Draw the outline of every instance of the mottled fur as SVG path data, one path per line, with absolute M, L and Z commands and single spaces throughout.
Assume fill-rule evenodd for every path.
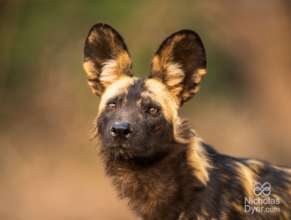
M 110 177 L 121 198 L 127 199 L 130 207 L 141 219 L 156 220 L 218 220 L 291 219 L 291 169 L 279 167 L 259 160 L 232 157 L 221 154 L 198 138 L 185 120 L 181 119 L 178 114 L 179 107 L 198 91 L 200 82 L 206 73 L 206 57 L 203 45 L 198 35 L 194 31 L 185 30 L 174 33 L 164 41 L 154 56 L 149 77 L 140 79 L 131 77 L 131 60 L 125 44 L 120 35 L 110 26 L 102 24 L 96 24 L 90 31 L 85 43 L 85 56 L 84 65 L 89 84 L 94 93 L 101 96 L 98 116 L 96 120 L 96 136 L 99 141 L 101 155 L 104 161 L 106 172 Z M 248 201 L 260 201 L 268 199 L 269 203 L 258 206 L 268 209 L 272 212 L 260 211 L 250 212 L 246 211 L 246 207 L 253 207 Z M 124 136 L 116 136 L 112 129 L 116 122 L 125 122 L 129 127 Z M 258 184 L 269 184 L 269 194 L 263 195 Z

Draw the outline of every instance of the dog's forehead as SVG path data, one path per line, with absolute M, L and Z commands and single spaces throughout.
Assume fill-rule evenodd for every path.
M 131 77 L 126 76 L 122 77 L 118 80 L 107 87 L 104 93 L 101 98 L 99 106 L 99 112 L 103 111 L 105 107 L 107 102 L 113 98 L 120 96 L 125 96 L 128 101 L 132 100 L 132 101 L 140 99 L 141 95 L 144 90 L 144 79 L 142 79 L 135 77 Z
M 99 112 L 103 111 L 105 107 L 107 102 L 111 99 L 115 97 L 123 95 L 128 93 L 128 89 L 134 84 L 137 79 L 137 78 L 126 76 L 122 77 L 120 79 L 108 86 L 101 97 L 100 103 L 99 106 Z
M 165 90 L 165 86 L 161 83 L 157 83 L 156 80 L 151 80 L 146 78 L 130 77 L 125 76 L 127 77 L 122 77 L 118 80 L 110 85 L 105 91 L 101 98 L 101 102 L 106 102 L 111 99 L 118 96 L 125 95 L 128 100 L 134 100 L 142 98 L 145 94 L 149 94 L 152 98 L 159 94 L 165 94 L 163 91 Z
M 167 88 L 161 81 L 151 78 L 144 80 L 144 89 L 141 94 L 142 97 L 148 97 L 153 100 L 157 103 L 159 103 L 162 108 L 163 112 L 165 116 L 168 121 L 171 121 L 177 117 L 178 104 L 178 100 L 175 99 Z
M 172 95 L 169 92 L 165 85 L 158 80 L 146 78 L 135 78 L 135 79 L 132 84 L 129 85 L 126 92 L 126 97 L 127 101 L 134 101 L 139 100 L 145 98 L 149 98 L 154 101 L 161 104 L 166 101 L 169 101 L 169 99 L 173 99 Z
M 170 93 L 164 84 L 158 80 L 149 78 L 124 77 L 122 77 L 107 88 L 101 98 L 99 109 L 99 113 L 104 110 L 107 102 L 111 99 L 116 97 L 125 95 L 127 102 L 134 102 L 138 103 L 141 99 L 145 98 L 149 98 L 157 103 L 161 106 L 165 116 L 169 121 L 175 118 L 176 113 L 178 108 L 178 105 L 175 99 Z
M 127 95 L 126 97 L 128 101 L 135 100 L 139 100 L 141 97 L 142 92 L 145 90 L 144 83 L 145 80 L 142 78 L 136 78 L 134 81 L 134 83 L 128 87 Z

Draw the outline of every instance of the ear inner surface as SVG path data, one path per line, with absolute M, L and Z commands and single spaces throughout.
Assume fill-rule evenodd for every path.
M 89 32 L 85 42 L 84 51 L 84 61 L 83 66 L 85 71 L 87 75 L 88 83 L 92 91 L 97 95 L 101 95 L 108 86 L 120 78 L 120 77 L 125 75 L 132 76 L 131 64 L 132 64 L 130 56 L 126 46 L 122 38 L 118 32 L 108 25 L 99 23 L 93 26 Z
M 165 84 L 173 95 L 179 99 L 180 105 L 199 91 L 199 85 L 203 77 L 206 73 L 206 55 L 204 47 L 198 34 L 190 30 L 182 30 L 171 35 L 163 42 L 157 51 L 152 61 L 151 73 L 149 77 L 158 79 Z

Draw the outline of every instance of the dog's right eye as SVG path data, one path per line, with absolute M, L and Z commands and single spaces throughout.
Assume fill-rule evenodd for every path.
M 156 117 L 159 115 L 160 109 L 157 107 L 150 107 L 150 109 L 149 107 L 147 111 L 151 116 Z
M 115 105 L 117 104 L 113 102 L 109 102 L 107 105 L 108 109 L 111 110 L 115 110 L 117 105 Z

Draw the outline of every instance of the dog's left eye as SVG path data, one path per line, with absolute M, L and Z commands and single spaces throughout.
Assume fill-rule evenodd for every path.
M 151 107 L 148 109 L 148 113 L 153 116 L 154 116 L 154 117 L 159 115 L 160 109 L 156 107 Z
M 115 110 L 116 108 L 116 103 L 112 102 L 111 102 L 107 104 L 107 107 L 111 110 Z

